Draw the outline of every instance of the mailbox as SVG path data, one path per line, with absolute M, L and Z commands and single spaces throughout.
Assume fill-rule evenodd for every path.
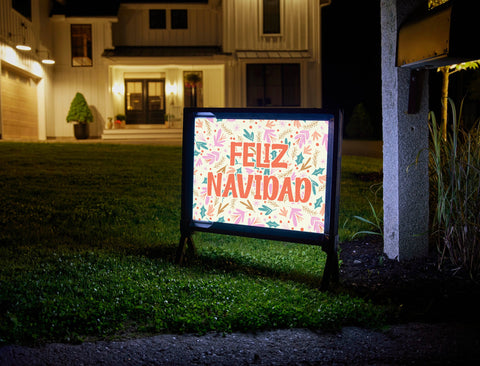
M 413 68 L 433 68 L 480 59 L 480 42 L 476 41 L 478 30 L 478 14 L 472 7 L 472 2 L 461 0 L 449 2 L 424 14 L 410 18 L 401 26 L 398 33 L 397 52 L 397 66 Z

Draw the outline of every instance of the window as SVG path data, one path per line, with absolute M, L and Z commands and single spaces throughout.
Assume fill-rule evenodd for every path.
M 247 64 L 247 106 L 251 107 L 258 106 L 300 106 L 300 64 Z
M 188 14 L 186 9 L 172 9 L 171 12 L 171 28 L 174 29 L 188 29 Z
M 72 62 L 72 66 L 76 67 L 91 66 L 93 65 L 92 52 L 92 26 L 89 24 L 71 24 L 71 44 Z
M 263 0 L 262 16 L 263 26 L 263 34 L 281 34 L 281 7 L 280 0 Z
M 12 8 L 14 9 L 21 14 L 26 18 L 30 20 L 32 20 L 31 4 L 31 0 L 12 0 Z
M 150 29 L 166 29 L 166 10 L 162 9 L 152 9 L 150 10 L 149 11 L 149 23 Z

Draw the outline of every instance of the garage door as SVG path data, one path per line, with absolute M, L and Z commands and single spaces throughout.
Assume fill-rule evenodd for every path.
M 38 139 L 37 97 L 37 86 L 35 81 L 28 75 L 8 67 L 2 65 L 2 70 L 0 84 L 1 94 L 0 98 L 1 108 L 1 133 L 2 139 Z

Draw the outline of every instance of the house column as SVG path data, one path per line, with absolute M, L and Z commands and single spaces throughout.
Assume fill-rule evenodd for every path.
M 408 106 L 411 70 L 396 67 L 396 54 L 397 32 L 402 22 L 416 7 L 424 5 L 425 0 L 381 0 L 381 58 L 382 79 L 383 149 L 383 164 L 384 176 L 383 180 L 384 218 L 384 252 L 391 259 L 403 260 L 425 256 L 428 251 L 429 194 L 428 165 L 428 77 L 424 78 L 417 90 L 420 94 L 420 110 L 414 114 L 408 114 Z

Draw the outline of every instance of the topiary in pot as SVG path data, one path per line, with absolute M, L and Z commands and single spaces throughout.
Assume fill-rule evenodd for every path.
M 74 122 L 74 134 L 77 139 L 87 139 L 89 135 L 88 123 L 93 122 L 93 116 L 89 107 L 84 97 L 81 93 L 77 92 L 74 98 L 71 103 L 70 107 L 69 112 L 66 119 L 67 122 Z

